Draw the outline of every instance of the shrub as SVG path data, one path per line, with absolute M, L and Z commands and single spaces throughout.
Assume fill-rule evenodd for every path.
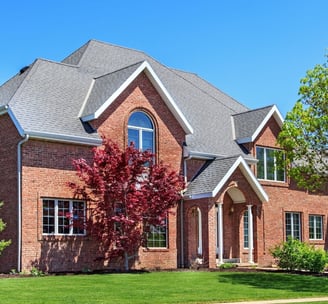
M 237 266 L 236 264 L 232 263 L 224 263 L 220 265 L 219 268 L 222 269 L 227 269 L 236 268 Z
M 2 252 L 2 251 L 11 244 L 11 240 L 0 240 L 0 256 Z M 6 225 L 0 217 L 0 233 L 5 229 Z M 0 208 L 2 207 L 4 203 L 2 202 L 4 201 L 0 201 Z
M 292 238 L 288 238 L 288 240 L 276 246 L 272 249 L 270 251 L 272 255 L 277 261 L 277 265 L 281 268 L 290 271 L 300 270 L 304 270 L 314 272 L 322 272 L 325 268 L 328 261 L 328 257 L 326 252 L 322 249 L 316 249 L 315 247 L 308 244 Z

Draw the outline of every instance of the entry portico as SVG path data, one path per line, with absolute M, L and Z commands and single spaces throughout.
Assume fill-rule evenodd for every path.
M 257 246 L 256 240 L 260 237 L 254 235 L 254 228 L 261 214 L 261 204 L 268 201 L 268 196 L 260 185 L 243 157 L 237 156 L 233 157 L 216 159 L 207 163 L 203 171 L 191 181 L 184 196 L 185 231 L 186 247 L 184 258 L 184 266 L 190 266 L 196 262 L 207 267 L 214 267 L 228 260 L 246 263 L 254 263 L 254 250 Z M 197 212 L 190 212 L 190 210 L 197 210 Z

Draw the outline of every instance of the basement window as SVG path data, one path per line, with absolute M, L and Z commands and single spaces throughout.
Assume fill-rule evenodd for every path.
M 48 235 L 85 235 L 85 227 L 86 205 L 84 201 L 71 200 L 59 199 L 43 199 L 43 215 L 42 220 L 43 230 L 43 234 Z

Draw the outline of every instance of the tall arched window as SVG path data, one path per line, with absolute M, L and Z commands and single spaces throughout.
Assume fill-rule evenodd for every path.
M 132 113 L 128 121 L 128 144 L 133 142 L 136 148 L 142 151 L 146 151 L 147 150 L 155 154 L 154 137 L 154 128 L 153 123 L 149 116 L 143 112 L 140 111 Z

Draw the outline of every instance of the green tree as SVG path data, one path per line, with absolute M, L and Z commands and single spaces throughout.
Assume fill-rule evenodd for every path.
M 7 240 L 0 240 L 0 256 L 2 252 L 2 251 L 11 244 L 11 241 L 9 240 L 5 241 Z M 6 225 L 3 221 L 4 220 L 0 219 L 0 233 L 5 229 Z M 2 207 L 4 203 L 2 202 L 4 201 L 0 201 L 0 208 Z
M 280 135 L 278 137 L 278 142 L 282 148 L 286 151 L 285 163 L 289 176 L 296 181 L 298 186 L 312 192 L 319 190 L 322 186 L 328 182 L 328 70 L 327 63 L 321 65 L 317 65 L 311 70 L 307 71 L 306 76 L 300 81 L 299 98 L 291 111 L 287 113 Z

